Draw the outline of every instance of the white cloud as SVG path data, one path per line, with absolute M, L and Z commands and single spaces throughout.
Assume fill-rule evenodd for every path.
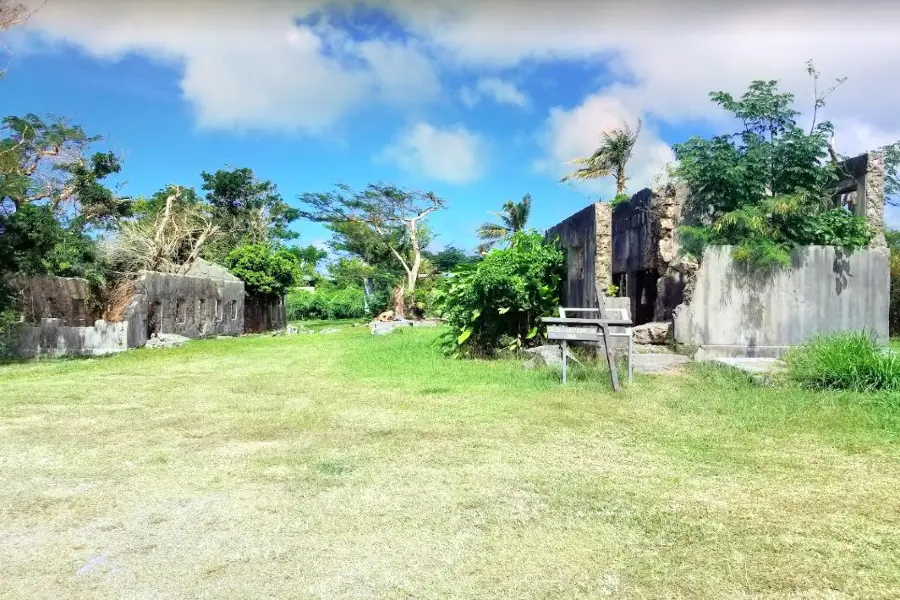
M 434 64 L 416 44 L 380 39 L 357 41 L 324 18 L 313 24 L 298 24 L 297 19 L 311 15 L 325 3 L 313 0 L 248 3 L 232 2 L 170 2 L 87 0 L 79 2 L 48 2 L 26 26 L 52 42 L 63 41 L 75 43 L 94 56 L 116 60 L 130 53 L 139 53 L 183 67 L 181 86 L 185 99 L 193 105 L 200 126 L 235 129 L 297 130 L 321 134 L 347 114 L 372 101 L 404 107 L 436 98 L 441 88 Z
M 464 85 L 459 92 L 462 103 L 469 108 L 474 108 L 483 97 L 488 97 L 498 104 L 525 107 L 529 104 L 530 98 L 513 83 L 497 77 L 482 77 L 477 80 L 474 88 Z
M 876 0 L 854 6 L 851 12 L 841 3 L 812 4 L 798 0 L 714 6 L 706 2 L 589 3 L 576 0 L 548 3 L 496 0 L 489 2 L 434 0 L 428 3 L 394 0 L 389 6 L 413 28 L 464 68 L 512 69 L 523 64 L 563 59 L 587 60 L 607 69 L 615 82 L 594 94 L 625 103 L 633 114 L 645 114 L 666 122 L 715 119 L 717 114 L 707 95 L 709 91 L 721 89 L 740 94 L 752 79 L 779 79 L 784 89 L 797 93 L 797 102 L 812 106 L 811 85 L 803 64 L 812 57 L 826 79 L 847 75 L 851 78 L 830 99 L 825 115 L 841 128 L 870 127 L 876 137 L 897 128 L 894 100 L 900 93 L 900 79 L 895 76 L 895 65 L 900 63 L 900 36 L 896 35 L 900 4 L 886 0 Z M 864 133 L 839 130 L 838 137 L 858 137 Z
M 335 22 L 324 18 L 315 24 L 297 24 L 296 19 L 311 15 L 324 6 L 326 0 L 260 0 L 256 2 L 61 0 L 48 3 L 27 26 L 55 39 L 73 42 L 98 57 L 117 58 L 134 51 L 183 67 L 183 95 L 195 108 L 199 124 L 209 127 L 287 129 L 315 132 L 326 131 L 348 114 L 374 102 L 404 108 L 440 97 L 439 70 L 456 68 L 481 78 L 472 86 L 458 91 L 461 102 L 472 107 L 485 98 L 515 106 L 527 105 L 529 98 L 513 84 L 496 76 L 521 67 L 558 60 L 589 61 L 607 81 L 577 105 L 552 110 L 545 125 L 546 164 L 591 150 L 605 123 L 627 118 L 648 117 L 650 122 L 674 124 L 719 117 L 706 93 L 719 89 L 740 93 L 752 79 L 781 79 L 784 88 L 797 94 L 798 103 L 813 104 L 804 62 L 813 57 L 826 79 L 846 75 L 851 79 L 831 97 L 824 115 L 837 125 L 838 150 L 848 153 L 889 137 L 898 130 L 894 99 L 900 95 L 900 79 L 894 75 L 900 60 L 900 36 L 895 35 L 900 4 L 887 0 L 871 0 L 848 9 L 844 3 L 811 3 L 799 0 L 712 5 L 708 2 L 667 2 L 660 0 L 630 4 L 565 0 L 553 3 L 461 0 L 369 0 L 369 5 L 390 10 L 416 41 L 373 35 L 362 41 Z M 643 133 L 636 177 L 667 157 L 649 127 Z M 350 8 L 355 2 L 339 0 L 338 4 Z
M 639 114 L 621 100 L 604 94 L 596 94 L 588 98 L 580 105 L 572 109 L 553 108 L 545 125 L 544 140 L 547 155 L 536 163 L 537 170 L 559 177 L 573 170 L 567 163 L 573 158 L 591 154 L 599 144 L 602 132 L 627 125 L 632 127 L 636 126 Z M 662 172 L 665 166 L 675 160 L 669 145 L 661 140 L 653 128 L 645 123 L 628 166 L 628 189 L 634 192 L 651 184 L 654 177 Z M 605 197 L 612 197 L 615 187 L 610 177 L 602 180 L 572 184 L 584 190 L 601 194 Z
M 497 104 L 505 104 L 522 107 L 526 106 L 529 102 L 528 96 L 521 91 L 515 84 L 495 77 L 489 77 L 487 78 L 480 78 L 477 83 L 477 90 L 484 95 L 491 97 Z
M 436 127 L 427 123 L 417 123 L 404 131 L 377 157 L 392 163 L 411 174 L 422 175 L 432 179 L 455 184 L 463 184 L 477 180 L 484 172 L 486 160 L 485 142 L 482 138 L 460 125 L 443 128 Z
M 459 95 L 460 95 L 460 99 L 465 106 L 469 108 L 474 108 L 479 103 L 481 98 L 477 91 L 472 88 L 464 85 L 460 90 Z

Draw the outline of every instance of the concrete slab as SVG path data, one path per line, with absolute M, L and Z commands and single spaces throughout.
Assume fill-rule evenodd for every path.
M 663 373 L 676 370 L 682 367 L 686 364 L 691 361 L 690 357 L 677 354 L 633 354 L 633 370 L 638 373 Z
M 779 359 L 758 357 L 754 358 L 744 357 L 735 357 L 727 358 L 723 357 L 713 359 L 713 361 L 739 369 L 752 374 L 766 374 L 776 372 L 783 369 L 783 364 Z

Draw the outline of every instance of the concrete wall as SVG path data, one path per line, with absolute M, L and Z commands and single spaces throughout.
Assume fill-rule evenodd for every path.
M 65 356 L 99 356 L 128 350 L 128 323 L 108 323 L 99 319 L 93 326 L 65 326 L 60 319 L 45 318 L 36 323 L 17 323 L 11 329 L 11 345 L 14 355 L 20 358 L 60 357 Z
M 612 213 L 612 273 L 616 274 L 640 271 L 654 268 L 655 255 L 653 241 L 651 203 L 653 195 L 651 189 L 645 188 L 632 196 L 628 203 L 619 204 Z
M 66 356 L 90 356 L 107 354 L 145 345 L 152 333 L 172 333 L 194 338 L 217 335 L 240 335 L 244 330 L 244 283 L 223 268 L 199 260 L 184 276 L 142 271 L 134 282 L 134 293 L 120 323 L 93 319 L 100 307 L 89 301 L 89 286 L 86 280 L 51 277 L 16 279 L 25 304 L 23 321 L 11 329 L 12 352 L 20 357 Z
M 567 254 L 567 279 L 564 291 L 564 304 L 571 307 L 596 307 L 595 283 L 604 289 L 612 283 L 612 217 L 609 205 L 604 203 L 593 203 L 548 230 L 545 235 L 548 241 L 558 237 L 560 246 Z
M 135 283 L 135 292 L 125 317 L 128 322 L 128 347 L 142 347 L 153 333 L 172 333 L 191 338 L 198 338 L 217 335 L 240 335 L 244 330 L 244 284 L 226 271 L 212 265 L 204 264 L 197 271 L 191 270 L 186 276 L 142 271 Z
M 287 324 L 286 308 L 284 298 L 280 296 L 270 296 L 258 297 L 248 296 L 244 306 L 244 331 L 248 333 L 257 333 L 285 328 Z
M 675 339 L 679 343 L 701 348 L 701 355 L 779 356 L 788 346 L 800 344 L 817 334 L 827 332 L 872 330 L 885 342 L 888 336 L 889 277 L 889 252 L 878 247 L 849 253 L 835 247 L 813 246 L 798 249 L 792 254 L 792 267 L 772 270 L 769 274 L 749 274 L 731 259 L 731 246 L 709 247 L 703 257 L 689 303 L 683 304 L 675 310 Z
M 43 319 L 57 319 L 65 326 L 90 326 L 101 317 L 102 304 L 91 289 L 90 283 L 86 279 L 43 276 L 28 278 L 19 276 L 11 278 L 9 282 L 19 297 L 21 304 L 23 321 L 30 323 L 38 323 Z

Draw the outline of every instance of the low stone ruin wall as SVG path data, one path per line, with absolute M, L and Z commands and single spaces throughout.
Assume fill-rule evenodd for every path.
M 109 323 L 98 319 L 93 326 L 74 326 L 64 325 L 61 319 L 44 318 L 36 323 L 19 323 L 12 326 L 10 334 L 13 354 L 19 358 L 32 358 L 74 356 L 97 356 L 117 353 L 128 349 L 127 322 Z
M 888 335 L 889 287 L 889 252 L 881 248 L 871 248 L 850 253 L 834 247 L 811 246 L 798 249 L 793 253 L 791 267 L 751 273 L 732 261 L 732 246 L 720 246 L 707 248 L 696 276 L 689 302 L 679 306 L 674 313 L 674 333 L 676 342 L 698 348 L 698 358 L 718 356 L 746 356 L 777 357 L 789 347 L 803 343 L 817 333 L 870 330 L 886 343 Z

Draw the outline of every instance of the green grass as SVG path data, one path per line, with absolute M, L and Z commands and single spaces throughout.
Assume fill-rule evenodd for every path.
M 522 370 L 517 363 L 446 360 L 433 345 L 435 330 L 407 330 L 383 337 L 371 337 L 365 328 L 350 328 L 338 334 L 197 341 L 177 350 L 141 350 L 103 359 L 16 364 L 0 369 L 0 597 L 21 598 L 804 598 L 898 598 L 900 591 L 900 411 L 889 396 L 752 387 L 744 376 L 700 365 L 679 376 L 640 377 L 621 395 L 610 394 L 607 381 L 584 373 L 564 389 L 552 372 Z

